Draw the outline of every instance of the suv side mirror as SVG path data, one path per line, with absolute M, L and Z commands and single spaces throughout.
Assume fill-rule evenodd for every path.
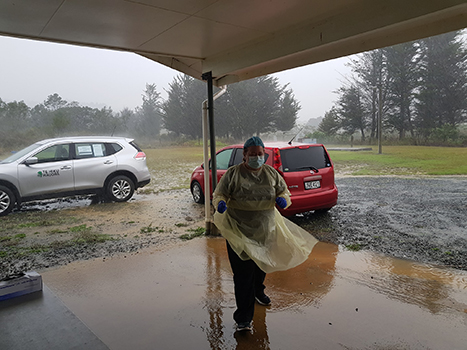
M 28 165 L 37 164 L 38 162 L 38 158 L 36 157 L 31 157 L 27 159 L 26 158 L 25 164 Z

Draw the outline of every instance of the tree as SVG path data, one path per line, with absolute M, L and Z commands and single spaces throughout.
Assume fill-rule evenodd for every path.
M 278 130 L 289 130 L 294 126 L 300 106 L 293 95 L 292 90 L 286 90 L 286 86 L 280 87 L 277 78 L 266 76 L 230 85 L 224 95 L 215 102 L 215 128 L 217 136 L 232 137 L 239 140 L 248 136 Z M 188 135 L 193 138 L 201 137 L 201 111 L 202 101 L 206 99 L 206 84 L 187 76 L 180 75 L 169 85 L 168 98 L 163 105 L 163 124 L 166 129 L 173 132 L 177 135 Z
M 323 132 L 326 136 L 330 136 L 335 135 L 340 128 L 340 124 L 337 109 L 333 108 L 329 111 L 325 112 L 325 114 L 323 118 L 318 127 L 318 131 Z
M 28 106 L 22 101 L 18 102 L 15 101 L 4 104 L 1 119 L 1 129 L 5 131 L 16 131 L 20 129 L 24 130 L 27 126 L 28 122 L 30 118 L 30 110 Z
M 63 109 L 58 109 L 60 110 L 55 111 L 53 116 L 52 125 L 53 129 L 57 132 L 60 133 L 66 130 L 70 123 L 70 121 L 68 117 Z
M 443 128 L 444 124 L 455 128 L 461 123 L 466 121 L 467 97 L 467 53 L 460 38 L 460 31 L 423 39 L 421 43 L 422 58 L 420 66 L 421 76 L 421 82 L 419 91 L 417 95 L 416 114 L 416 124 L 422 136 L 429 137 L 435 129 Z
M 240 140 L 255 134 L 259 135 L 263 133 L 280 130 L 284 131 L 292 129 L 295 125 L 300 105 L 296 100 L 291 89 L 287 90 L 287 85 L 281 87 L 276 77 L 265 76 L 229 85 L 226 96 L 221 98 L 218 103 L 220 112 L 217 114 L 221 116 L 217 121 L 216 128 L 219 134 L 239 140 Z
M 62 99 L 57 93 L 52 94 L 54 95 L 49 95 L 48 98 L 44 101 L 44 105 L 48 110 L 55 111 L 63 107 L 67 104 L 67 101 Z
M 419 42 L 409 42 L 385 48 L 384 50 L 387 61 L 388 77 L 388 111 L 386 121 L 386 125 L 397 131 L 399 135 L 399 139 L 404 139 L 406 131 L 410 131 L 412 138 L 414 135 L 414 129 L 412 117 L 412 112 L 414 100 L 414 92 L 418 85 L 418 76 L 419 78 L 418 64 L 420 57 L 418 50 Z
M 352 60 L 350 64 L 353 72 L 356 76 L 353 83 L 359 86 L 361 94 L 364 111 L 366 116 L 369 120 L 370 134 L 370 141 L 376 138 L 378 109 L 379 103 L 379 94 L 381 89 L 382 102 L 383 106 L 388 87 L 387 70 L 387 63 L 383 48 L 360 54 L 357 59 Z
M 276 119 L 275 124 L 276 129 L 280 131 L 287 131 L 291 129 L 295 126 L 298 112 L 301 108 L 299 103 L 295 99 L 292 90 L 284 90 L 282 98 L 280 102 L 280 108 L 277 115 Z
M 367 126 L 367 122 L 365 116 L 361 98 L 361 90 L 355 85 L 348 87 L 342 87 L 339 89 L 340 97 L 338 101 L 338 113 L 340 125 L 348 134 L 352 135 L 355 131 L 359 130 L 361 134 L 361 140 L 365 142 L 365 130 Z
M 202 102 L 207 98 L 206 93 L 206 87 L 205 83 L 186 75 L 178 75 L 169 85 L 168 96 L 167 100 L 162 104 L 162 119 L 164 128 L 178 135 L 188 135 L 194 139 L 202 137 Z
M 31 128 L 30 111 L 29 107 L 22 101 L 19 102 L 15 101 L 7 103 L 3 102 L 0 98 L 0 146 L 7 146 L 18 145 L 21 143 L 21 139 L 29 133 Z
M 161 123 L 161 117 L 162 115 L 161 110 L 160 93 L 158 93 L 155 84 L 146 84 L 146 89 L 142 97 L 143 103 L 141 107 L 137 110 L 138 120 L 138 130 L 141 135 L 148 137 L 152 137 L 160 135 Z
M 117 124 L 117 119 L 114 117 L 112 109 L 109 107 L 104 107 L 100 109 L 93 109 L 92 112 L 93 117 L 92 118 L 92 125 L 94 132 L 102 133 L 106 133 L 111 134 L 115 129 Z
M 125 135 L 129 135 L 136 134 L 136 121 L 135 112 L 129 108 L 125 108 L 119 112 L 117 116 L 119 120 L 119 122 L 115 131 L 118 133 L 122 133 Z

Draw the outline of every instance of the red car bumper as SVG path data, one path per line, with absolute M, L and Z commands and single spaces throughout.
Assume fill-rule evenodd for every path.
M 295 196 L 291 196 L 292 205 L 288 208 L 284 210 L 280 209 L 279 210 L 283 216 L 291 216 L 296 214 L 314 210 L 329 209 L 337 204 L 338 195 L 338 191 L 335 185 L 331 190 L 321 191 L 317 193 L 313 193 Z

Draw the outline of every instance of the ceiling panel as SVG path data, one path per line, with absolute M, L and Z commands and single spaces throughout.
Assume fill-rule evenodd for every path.
M 0 34 L 25 38 L 128 51 L 137 53 L 199 79 L 203 72 L 211 71 L 217 85 L 229 83 L 321 61 L 442 33 L 467 27 L 467 0 L 237 0 L 1 0 L 0 5 Z
M 219 1 L 220 0 L 135 0 L 128 0 L 128 2 L 132 2 L 136 3 L 145 4 L 155 7 L 186 14 L 193 15 L 197 13 L 207 7 Z
M 250 41 L 263 36 L 263 33 L 228 24 L 217 22 L 196 17 L 189 17 L 189 18 L 154 38 L 138 49 L 149 52 L 157 52 L 170 53 L 176 56 L 185 56 L 203 58 L 227 50 L 228 48 L 237 46 L 246 41 Z
M 43 29 L 46 24 L 60 6 L 63 0 L 24 0 L 22 1 L 0 1 L 0 30 L 1 32 L 14 34 L 19 36 L 23 35 L 28 36 L 40 36 Z
M 124 1 L 104 0 L 67 0 L 57 11 L 42 33 L 45 37 L 78 42 L 86 42 L 96 45 L 106 45 L 117 47 L 135 49 L 156 36 L 186 19 L 188 15 Z
M 232 24 L 246 28 L 256 29 L 265 33 L 272 33 L 311 19 L 318 21 L 323 18 L 331 16 L 335 13 L 340 11 L 345 6 L 350 6 L 359 0 L 336 0 L 325 2 L 318 0 L 311 0 L 307 1 L 299 0 L 239 0 L 235 1 L 227 0 L 221 0 L 204 9 L 196 14 L 198 16 L 220 22 Z

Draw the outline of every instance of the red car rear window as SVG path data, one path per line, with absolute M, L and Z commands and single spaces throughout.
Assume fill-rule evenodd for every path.
M 280 150 L 281 157 L 283 169 L 284 172 L 292 172 L 299 171 L 310 170 L 314 168 L 318 169 L 332 166 L 331 163 L 327 155 L 327 154 L 322 146 L 314 146 L 305 148 L 300 147 Z

